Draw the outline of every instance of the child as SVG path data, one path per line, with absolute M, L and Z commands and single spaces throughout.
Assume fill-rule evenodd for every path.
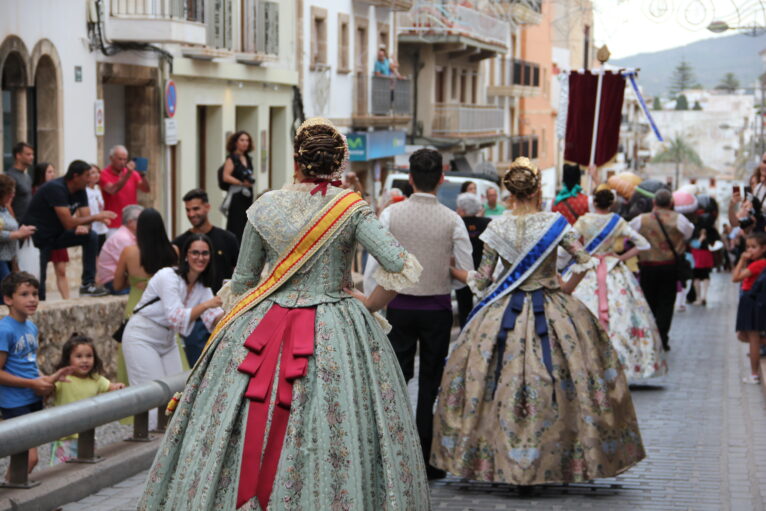
M 701 228 L 696 238 L 690 242 L 691 251 L 694 261 L 692 273 L 693 275 L 693 285 L 695 290 L 696 298 L 694 305 L 706 306 L 706 301 L 707 293 L 710 282 L 710 274 L 714 265 L 714 258 L 710 246 L 712 242 L 709 237 L 707 228 Z
M 742 282 L 740 298 L 737 314 L 736 327 L 739 340 L 749 343 L 749 353 L 751 373 L 748 377 L 743 378 L 743 383 L 760 384 L 759 370 L 761 337 L 760 332 L 766 330 L 766 314 L 758 310 L 755 299 L 750 291 L 755 282 L 766 267 L 766 233 L 757 232 L 749 235 L 746 240 L 746 249 L 733 271 L 732 282 Z
M 42 410 L 42 397 L 54 391 L 54 383 L 65 378 L 73 369 L 64 366 L 50 376 L 41 376 L 37 365 L 38 331 L 36 326 L 27 318 L 36 311 L 39 302 L 38 295 L 39 281 L 33 276 L 25 271 L 7 275 L 0 285 L 4 302 L 9 308 L 9 315 L 0 320 L 0 413 L 3 419 L 7 420 L 37 411 Z M 29 451 L 29 468 L 30 473 L 38 461 L 37 450 L 34 448 Z
M 103 367 L 92 340 L 85 336 L 75 333 L 63 346 L 61 359 L 58 365 L 57 369 L 72 367 L 72 372 L 67 381 L 60 381 L 55 383 L 55 395 L 54 404 L 58 406 L 74 402 L 106 392 L 124 388 L 124 383 L 112 383 L 102 375 Z M 71 435 L 55 442 L 51 450 L 51 466 L 57 461 L 64 462 L 77 456 L 77 435 Z
M 98 184 L 100 180 L 101 171 L 95 164 L 91 164 L 91 169 L 89 175 L 88 182 L 86 190 L 88 198 L 88 205 L 92 216 L 104 211 L 104 201 L 101 189 Z M 98 235 L 99 243 L 98 248 L 99 252 L 106 240 L 106 236 L 108 229 L 105 223 L 99 221 L 91 223 L 91 228 Z

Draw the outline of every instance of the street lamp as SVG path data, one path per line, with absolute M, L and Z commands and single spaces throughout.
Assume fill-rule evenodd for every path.
M 765 31 L 766 27 L 757 25 L 747 26 L 731 26 L 724 21 L 720 20 L 711 22 L 707 27 L 708 30 L 714 33 L 722 33 L 731 30 L 741 30 L 751 32 L 747 35 L 755 36 L 759 35 Z

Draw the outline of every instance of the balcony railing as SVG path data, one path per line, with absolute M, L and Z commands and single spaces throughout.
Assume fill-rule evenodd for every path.
M 538 158 L 539 143 L 537 135 L 523 135 L 519 136 L 514 136 L 510 137 L 510 143 L 511 161 L 512 161 L 519 157 L 523 156 L 532 159 Z
M 432 131 L 433 135 L 437 137 L 454 138 L 492 136 L 500 134 L 503 129 L 503 109 L 492 105 L 435 104 Z
M 503 51 L 507 51 L 510 25 L 506 22 L 473 9 L 450 2 L 440 3 L 425 0 L 421 0 L 407 13 L 399 14 L 399 35 L 415 35 L 425 39 L 432 37 L 463 36 Z
M 394 77 L 387 77 L 373 76 L 371 79 L 371 111 L 372 115 L 406 115 L 408 116 L 412 114 L 412 83 L 410 79 L 398 79 Z
M 205 24 L 205 0 L 111 0 L 109 7 L 109 15 L 107 33 L 109 39 L 116 41 L 157 42 L 204 45 L 207 39 Z
M 114 17 L 128 17 L 158 19 L 178 19 L 176 20 L 204 23 L 204 0 L 112 0 L 110 13 Z

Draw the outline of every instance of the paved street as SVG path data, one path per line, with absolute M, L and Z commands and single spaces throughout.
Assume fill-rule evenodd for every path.
M 432 484 L 433 508 L 437 510 L 470 511 L 487 510 L 721 510 L 744 511 L 765 509 L 766 495 L 766 408 L 761 387 L 739 383 L 746 370 L 745 347 L 735 340 L 733 330 L 737 293 L 727 276 L 714 274 L 708 308 L 689 307 L 688 312 L 676 314 L 671 337 L 670 374 L 655 386 L 634 389 L 634 396 L 648 458 L 622 476 L 589 484 L 539 488 L 532 497 L 519 497 L 513 487 L 464 482 L 450 479 Z M 134 510 L 145 477 L 143 473 L 78 502 L 63 506 L 66 511 Z

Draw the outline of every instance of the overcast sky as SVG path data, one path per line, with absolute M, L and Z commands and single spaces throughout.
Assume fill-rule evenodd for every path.
M 753 0 L 593 0 L 596 45 L 600 46 L 606 43 L 615 59 L 639 53 L 651 52 L 684 45 L 700 40 L 717 36 L 705 28 L 711 21 L 723 19 L 733 20 L 734 6 L 752 4 Z M 763 17 L 763 12 L 754 14 Z M 732 35 L 731 31 L 721 35 Z

